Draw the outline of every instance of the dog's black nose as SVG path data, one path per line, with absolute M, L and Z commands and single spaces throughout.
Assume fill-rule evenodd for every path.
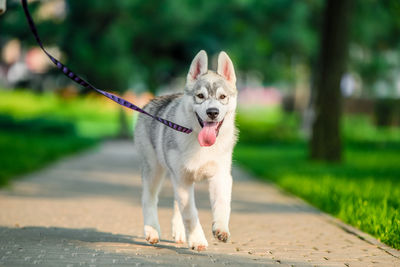
M 206 112 L 209 118 L 214 119 L 218 116 L 219 112 L 220 111 L 216 108 L 210 108 L 206 110 Z

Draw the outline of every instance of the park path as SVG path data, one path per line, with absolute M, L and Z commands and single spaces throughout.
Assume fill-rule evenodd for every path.
M 141 186 L 139 166 L 139 152 L 135 151 L 131 142 L 121 141 L 109 141 L 92 150 L 62 160 L 45 169 L 26 176 L 0 191 L 0 266 L 28 266 L 35 264 L 42 266 L 151 266 L 159 264 L 171 266 L 326 266 L 400 266 L 399 252 L 381 244 L 368 236 L 345 225 L 317 211 L 298 199 L 283 193 L 271 184 L 257 182 L 235 166 L 231 224 L 231 239 L 226 243 L 220 243 L 211 237 L 211 217 L 206 183 L 196 184 L 196 197 L 201 221 L 209 243 L 209 249 L 205 252 L 195 252 L 171 242 L 172 190 L 168 180 L 160 196 L 159 211 L 163 242 L 155 246 L 148 245 L 143 238 L 140 199 Z

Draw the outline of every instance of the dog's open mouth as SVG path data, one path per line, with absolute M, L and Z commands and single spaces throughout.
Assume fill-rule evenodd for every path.
M 198 135 L 198 140 L 200 145 L 203 146 L 210 146 L 214 144 L 216 140 L 217 135 L 218 137 L 219 130 L 224 120 L 223 120 L 219 122 L 210 122 L 204 121 L 200 118 L 198 114 L 196 112 L 196 116 L 200 125 L 202 128 Z

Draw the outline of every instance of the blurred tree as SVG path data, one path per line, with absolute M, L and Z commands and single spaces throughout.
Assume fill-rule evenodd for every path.
M 68 15 L 63 24 L 63 38 L 59 43 L 62 49 L 68 57 L 67 60 L 70 67 L 80 73 L 84 74 L 89 81 L 93 83 L 97 87 L 120 92 L 124 91 L 128 88 L 129 82 L 129 77 L 134 74 L 134 69 L 135 65 L 132 57 L 129 56 L 133 37 L 132 33 L 129 29 L 132 23 L 129 12 L 130 1 L 108 1 L 87 0 L 83 1 L 68 1 Z
M 227 51 L 234 61 L 237 70 L 242 73 L 255 72 L 264 84 L 275 84 L 291 93 L 295 83 L 297 66 L 304 66 L 306 70 L 315 65 L 319 51 L 318 32 L 322 18 L 323 0 L 296 1 L 292 0 L 234 0 L 220 1 L 194 0 L 180 1 L 136 0 L 94 1 L 66 0 L 67 8 L 65 20 L 51 18 L 39 19 L 38 10 L 43 4 L 38 1 L 30 3 L 30 8 L 38 25 L 39 32 L 46 45 L 60 45 L 66 64 L 100 88 L 120 92 L 130 88 L 155 92 L 160 86 L 169 83 L 171 79 L 186 74 L 189 63 L 198 50 L 204 49 L 211 55 L 223 50 Z M 349 70 L 362 78 L 364 90 L 372 96 L 386 91 L 381 88 L 388 88 L 390 97 L 396 93 L 395 83 L 398 79 L 400 42 L 400 2 L 396 0 L 354 0 L 358 6 L 354 16 L 354 23 L 348 25 L 351 32 Z M 25 48 L 35 44 L 24 17 L 19 2 L 9 1 L 9 9 L 0 21 L 0 45 L 15 37 L 21 39 Z M 54 68 L 49 74 L 59 74 Z
M 108 1 L 86 0 L 84 1 L 68 1 L 68 15 L 64 23 L 63 38 L 60 43 L 62 49 L 68 56 L 68 65 L 79 73 L 81 73 L 92 83 L 97 87 L 122 93 L 129 88 L 129 82 L 135 75 L 135 66 L 134 58 L 130 56 L 133 37 L 132 31 L 130 29 L 132 25 L 132 18 L 129 11 L 132 5 L 132 1 L 127 0 L 119 1 Z M 119 119 L 120 121 L 120 131 L 119 136 L 124 138 L 129 136 L 128 130 L 127 119 L 122 107 L 121 107 Z
M 186 72 L 190 61 L 199 49 L 204 49 L 211 55 L 223 50 L 227 51 L 233 59 L 238 70 L 245 72 L 257 70 L 263 82 L 272 83 L 285 81 L 289 85 L 293 82 L 294 76 L 293 66 L 299 62 L 310 65 L 315 58 L 318 45 L 316 30 L 320 16 L 315 16 L 321 9 L 322 0 L 295 1 L 291 0 L 272 0 L 268 1 L 246 0 L 213 1 L 201 0 L 173 1 L 141 0 L 131 1 L 127 0 L 105 1 L 89 0 L 85 1 L 67 0 L 67 11 L 65 21 L 50 18 L 39 20 L 36 12 L 41 2 L 32 2 L 30 7 L 42 39 L 46 45 L 59 44 L 66 57 L 65 62 L 76 72 L 82 74 L 96 86 L 121 92 L 127 88 L 144 83 L 146 89 L 154 92 L 160 85 L 167 83 L 173 78 Z M 30 34 L 18 2 L 12 2 L 10 9 L 0 22 L 0 27 L 7 29 L 0 37 L 0 44 L 7 39 L 18 37 L 26 44 L 34 44 L 34 40 Z
M 154 91 L 162 84 L 187 71 L 188 63 L 199 49 L 204 49 L 212 54 L 224 49 L 231 55 L 238 69 L 244 72 L 253 71 L 258 72 L 266 84 L 284 84 L 286 88 L 292 87 L 295 77 L 295 67 L 299 64 L 310 67 L 316 62 L 318 47 L 318 29 L 320 24 L 323 0 L 296 1 L 292 0 L 271 0 L 267 1 L 247 0 L 210 1 L 204 0 L 166 1 L 147 0 L 83 1 L 67 0 L 67 15 L 65 20 L 49 18 L 40 20 L 37 13 L 40 2 L 31 2 L 30 6 L 41 35 L 47 45 L 60 43 L 68 64 L 76 71 L 85 75 L 91 82 L 100 87 L 120 91 L 137 84 L 144 84 L 146 89 Z M 357 4 L 357 11 L 354 15 L 354 22 L 351 26 L 350 70 L 361 75 L 366 91 L 375 94 L 383 80 L 389 84 L 393 94 L 393 82 L 397 76 L 392 70 L 400 68 L 399 54 L 400 44 L 400 2 L 396 0 L 355 0 Z M 11 38 L 20 38 L 24 44 L 34 44 L 18 1 L 8 1 L 9 10 L 0 21 L 0 26 L 3 30 L 0 36 L 0 45 Z
M 319 59 L 318 71 L 316 73 L 315 90 L 316 96 L 315 111 L 316 117 L 313 128 L 311 143 L 311 158 L 319 160 L 336 161 L 340 161 L 341 155 L 340 121 L 341 111 L 341 95 L 340 82 L 346 66 L 348 51 L 348 37 L 350 22 L 352 4 L 353 0 L 327 0 L 325 10 L 325 17 L 321 39 L 321 49 Z
M 87 1 L 69 1 L 69 10 L 66 22 L 67 30 L 64 34 L 63 50 L 72 58 L 80 58 L 84 62 L 71 60 L 89 79 L 97 82 L 103 86 L 119 90 L 133 84 L 142 83 L 146 84 L 147 89 L 153 92 L 162 84 L 168 83 L 172 78 L 186 72 L 190 61 L 197 51 L 204 48 L 211 55 L 225 49 L 234 60 L 237 68 L 245 72 L 253 70 L 257 70 L 265 82 L 285 81 L 290 84 L 294 78 L 293 64 L 300 61 L 308 66 L 315 57 L 318 44 L 316 26 L 320 17 L 312 15 L 321 9 L 321 0 L 312 0 L 304 2 L 290 0 L 252 1 L 231 0 L 226 2 L 201 0 L 175 1 L 160 1 L 156 0 L 138 1 L 113 1 L 109 2 L 89 0 Z
M 363 97 L 396 97 L 396 83 L 398 83 L 398 74 L 400 70 L 400 1 L 396 0 L 387 0 L 383 1 L 369 0 L 356 0 L 357 12 L 355 12 L 351 30 L 350 63 L 350 67 L 351 71 L 360 75 L 363 83 Z

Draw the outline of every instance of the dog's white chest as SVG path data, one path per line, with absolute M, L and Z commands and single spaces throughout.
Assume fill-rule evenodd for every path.
M 209 179 L 213 177 L 217 173 L 218 167 L 217 163 L 214 161 L 208 161 L 201 165 L 197 168 L 193 169 L 189 169 L 184 167 L 182 170 L 182 176 L 184 180 L 189 181 L 200 181 Z
M 191 155 L 182 167 L 182 173 L 185 180 L 192 181 L 199 181 L 209 179 L 213 177 L 217 173 L 219 165 L 217 160 L 215 151 L 210 151 L 214 149 L 200 149 Z

